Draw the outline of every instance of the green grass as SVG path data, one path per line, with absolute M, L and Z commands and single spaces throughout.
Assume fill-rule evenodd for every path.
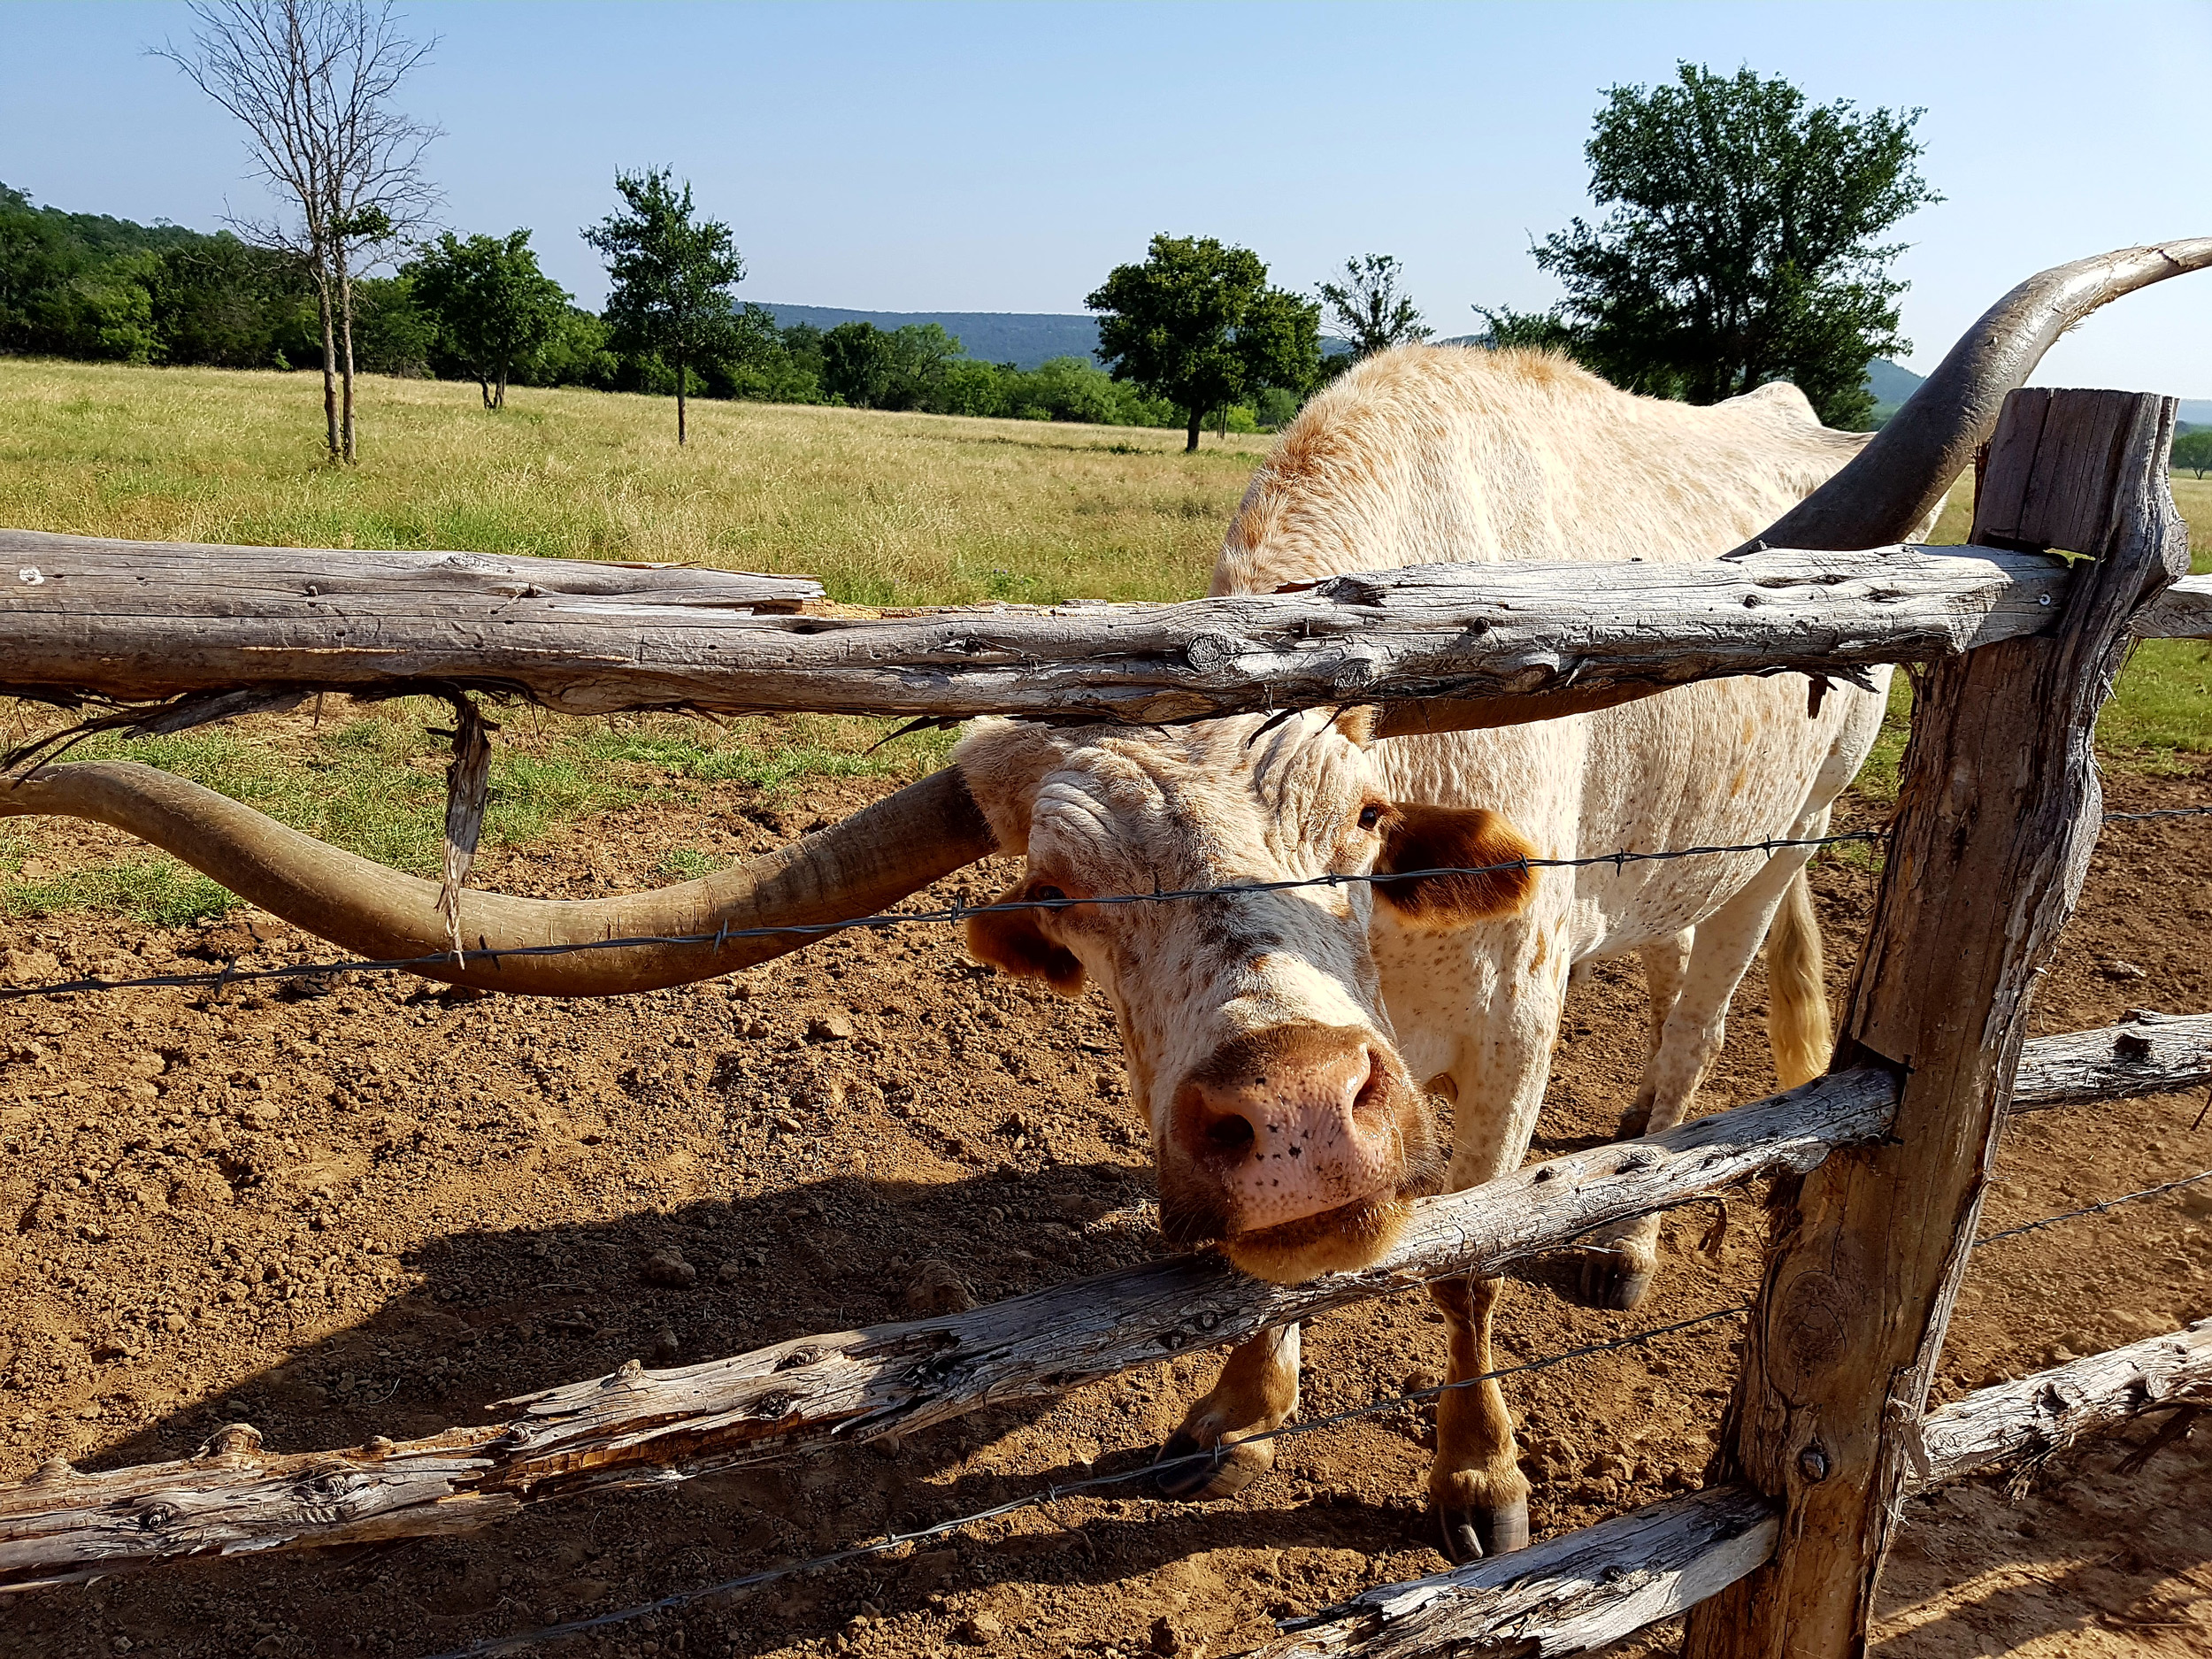
M 781 795 L 812 777 L 906 776 L 941 764 L 952 738 L 945 733 L 919 733 L 876 748 L 895 724 L 818 716 L 727 726 L 662 714 L 571 721 L 509 710 L 493 750 L 492 793 L 480 845 L 487 849 L 532 843 L 559 825 L 595 812 L 687 793 L 683 786 L 736 780 Z M 174 736 L 134 741 L 103 735 L 72 750 L 73 757 L 135 759 L 217 789 L 310 834 L 393 867 L 431 876 L 441 867 L 447 741 L 431 733 L 450 713 L 442 703 L 409 698 L 319 726 L 303 716 L 245 720 Z M 21 819 L 0 821 L 0 915 L 36 916 L 80 908 L 111 910 L 173 926 L 220 911 L 235 902 L 225 890 L 161 854 L 53 871 L 53 834 Z M 672 873 L 688 878 L 710 866 L 704 854 L 676 852 Z
M 695 403 L 691 445 L 678 451 L 667 399 L 514 388 L 504 415 L 486 414 L 473 386 L 369 379 L 363 384 L 364 465 L 344 472 L 319 464 L 319 382 L 313 375 L 154 369 L 0 359 L 0 526 L 150 540 L 434 549 L 659 561 L 818 575 L 836 600 L 871 604 L 1189 597 L 1202 592 L 1223 530 L 1269 438 L 1232 434 L 1186 457 L 1180 434 L 751 404 Z M 821 776 L 906 776 L 941 761 L 950 736 L 930 733 L 875 749 L 891 723 L 816 717 L 716 726 L 668 716 L 569 721 L 508 710 L 497 744 L 486 847 L 523 845 L 577 818 L 730 780 L 782 792 Z M 138 744 L 106 738 L 76 753 L 136 757 L 215 787 L 311 833 L 394 866 L 427 874 L 439 864 L 445 744 L 427 733 L 449 716 L 434 703 L 355 705 L 333 700 L 328 721 L 268 717 Z M 158 855 L 100 862 L 49 820 L 0 820 L 0 913 L 25 916 L 89 906 L 175 924 L 230 903 L 222 890 Z M 2140 649 L 2099 733 L 2112 764 L 2165 771 L 2212 750 L 2212 647 L 2159 641 Z M 1902 675 L 1863 788 L 1893 795 L 1909 700 Z M 2203 570 L 2212 565 L 2212 480 L 2174 482 Z M 1971 495 L 1962 488 L 1947 505 L 1935 541 L 1963 541 Z M 708 855 L 680 849 L 663 861 L 671 878 L 697 874 Z M 18 710 L 29 730 L 54 723 L 49 710 Z

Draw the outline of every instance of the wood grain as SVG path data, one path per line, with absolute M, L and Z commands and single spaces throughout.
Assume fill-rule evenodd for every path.
M 549 559 L 118 542 L 0 531 L 0 694 L 97 696 L 131 703 L 230 689 L 382 692 L 436 684 L 508 694 L 573 714 L 677 707 L 726 712 L 809 710 L 954 719 L 995 712 L 1072 721 L 1166 722 L 1255 710 L 1394 699 L 1513 699 L 1493 720 L 1575 711 L 1704 679 L 1749 672 L 1848 671 L 1889 662 L 1928 662 L 2049 626 L 2066 592 L 2062 563 L 2032 552 L 1893 547 L 1840 555 L 1774 549 L 1711 563 L 1440 565 L 1334 578 L 1298 592 L 1159 604 L 1093 604 L 879 613 L 823 605 L 810 580 Z
M 1770 1561 L 1691 1614 L 1685 1659 L 1839 1659 L 1864 1651 L 1879 1571 L 1909 1474 L 1909 1455 L 1992 1168 L 2027 1025 L 2031 994 L 2077 901 L 2102 816 L 2092 738 L 2141 609 L 2188 567 L 2186 536 L 2167 492 L 2164 467 L 2175 416 L 2172 400 L 2127 394 L 2034 390 L 2008 398 L 1981 479 L 1974 540 L 2085 552 L 2052 634 L 1987 645 L 1934 669 L 1920 685 L 1876 914 L 1857 965 L 1838 1055 L 1893 1068 L 1902 1089 L 1893 1129 L 1881 1142 L 1849 1149 L 1803 1179 L 1777 1183 L 1770 1216 L 1770 1253 L 1717 1467 L 1782 1504 L 1784 1545 Z

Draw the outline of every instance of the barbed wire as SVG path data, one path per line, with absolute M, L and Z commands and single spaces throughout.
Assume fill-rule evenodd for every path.
M 438 953 L 402 959 L 360 959 L 245 969 L 230 965 L 206 971 L 117 979 L 91 976 L 30 987 L 0 987 L 0 1002 L 38 996 L 120 989 L 213 987 L 356 972 L 415 971 L 603 950 L 656 947 L 725 947 L 732 941 L 769 938 L 819 937 L 853 930 L 880 930 L 912 925 L 956 923 L 979 916 L 1093 906 L 1114 906 L 1237 897 L 1315 887 L 1371 885 L 1450 877 L 1476 877 L 1549 868 L 1615 866 L 1718 855 L 1761 853 L 1885 840 L 1888 832 L 1870 829 L 1810 838 L 1772 838 L 1758 841 L 1648 852 L 1622 851 L 1573 858 L 1525 857 L 1482 866 L 1446 866 L 1362 873 L 1331 872 L 1315 877 L 1077 898 L 1011 900 L 979 905 L 961 903 L 926 910 L 884 912 L 822 923 L 772 925 L 688 934 L 649 935 Z
M 882 930 L 914 925 L 957 924 L 975 916 L 1074 908 L 1179 902 L 1429 879 L 1474 877 L 1555 868 L 1616 867 L 1701 856 L 1750 854 L 1885 841 L 1891 833 L 1885 829 L 1842 832 L 1817 837 L 1775 837 L 1755 841 L 1643 852 L 1626 850 L 1568 858 L 1525 857 L 1483 866 L 1448 866 L 1357 874 L 1331 872 L 1317 877 L 1079 898 L 1013 900 L 982 905 L 959 904 L 923 910 L 881 912 L 830 922 L 719 928 L 712 933 L 633 935 L 603 940 L 437 953 L 406 958 L 341 960 L 239 969 L 234 960 L 217 969 L 112 979 L 95 974 L 27 987 L 0 987 L 0 1002 L 124 989 L 227 987 L 234 985 L 319 979 L 346 973 L 414 972 L 479 964 L 627 949 L 711 947 L 718 951 L 733 941 L 782 937 L 818 938 L 854 930 Z M 2105 814 L 2103 824 L 2212 816 L 2212 806 Z
M 2185 1188 L 2212 1179 L 2212 1169 L 2196 1174 L 2120 1195 L 2105 1201 L 1992 1233 L 1976 1240 L 1975 1248 L 2032 1233 L 2062 1222 L 2103 1212 L 2119 1205 Z
M 1238 1447 L 1291 1440 L 1376 1415 L 1427 1402 L 1453 1392 L 1647 1343 L 1655 1339 L 1752 1312 L 1755 1304 L 1740 1301 L 1675 1321 L 1480 1374 L 1383 1398 L 1248 1437 L 1234 1443 L 1149 1462 L 1133 1469 L 1046 1486 L 968 1514 L 793 1563 L 666 1595 L 607 1613 L 484 1640 L 431 1656 L 434 1659 L 479 1659 L 610 1626 L 869 1557 L 1086 1493 L 1154 1479 L 1164 1473 L 1200 1466 L 1215 1467 Z M 1972 1249 L 2212 1179 L 2209 1171 L 2050 1216 L 1978 1239 Z

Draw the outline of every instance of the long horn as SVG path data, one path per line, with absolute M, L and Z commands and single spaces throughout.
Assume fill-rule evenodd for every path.
M 467 956 L 417 968 L 425 976 L 513 994 L 585 997 L 643 991 L 709 978 L 796 950 L 818 935 L 803 933 L 710 942 L 723 930 L 809 926 L 869 914 L 994 851 L 992 836 L 957 768 L 947 768 L 793 844 L 696 880 L 643 893 L 590 901 L 542 901 L 470 890 L 461 899 L 458 933 L 469 954 L 629 938 L 709 937 L 710 943 L 642 945 L 545 956 Z M 412 960 L 449 951 L 438 886 L 335 849 L 204 787 L 136 763 L 88 762 L 50 766 L 0 785 L 0 816 L 44 814 L 95 819 L 163 849 L 237 894 L 301 928 L 375 960 Z
M 2049 269 L 2021 283 L 1984 314 L 1857 457 L 1759 536 L 1768 546 L 1845 551 L 1899 541 L 1911 533 L 1931 511 L 1994 429 L 2005 396 L 2023 384 L 2059 334 L 2116 297 L 2170 277 L 2212 265 L 2212 236 L 2117 250 Z
M 2108 302 L 2156 281 L 2212 265 L 2212 238 L 2194 238 L 2114 251 L 2049 269 L 2019 284 L 1984 314 L 1856 457 L 1747 545 L 1848 551 L 1901 541 L 1926 518 L 1994 429 L 2005 396 L 2022 385 L 2057 336 Z M 1657 695 L 1664 687 L 1617 687 L 1544 696 L 1411 702 L 1387 706 L 1376 722 L 1375 736 L 1391 737 L 1509 726 L 1594 710 Z

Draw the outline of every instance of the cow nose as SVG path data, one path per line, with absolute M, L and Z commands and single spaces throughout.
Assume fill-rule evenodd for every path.
M 1285 1056 L 1194 1079 L 1185 1090 L 1178 1123 L 1184 1151 L 1219 1185 L 1232 1233 L 1264 1228 L 1331 1210 L 1396 1187 L 1402 1145 L 1391 1109 L 1392 1076 L 1386 1058 L 1364 1041 L 1347 1041 L 1322 1052 Z

